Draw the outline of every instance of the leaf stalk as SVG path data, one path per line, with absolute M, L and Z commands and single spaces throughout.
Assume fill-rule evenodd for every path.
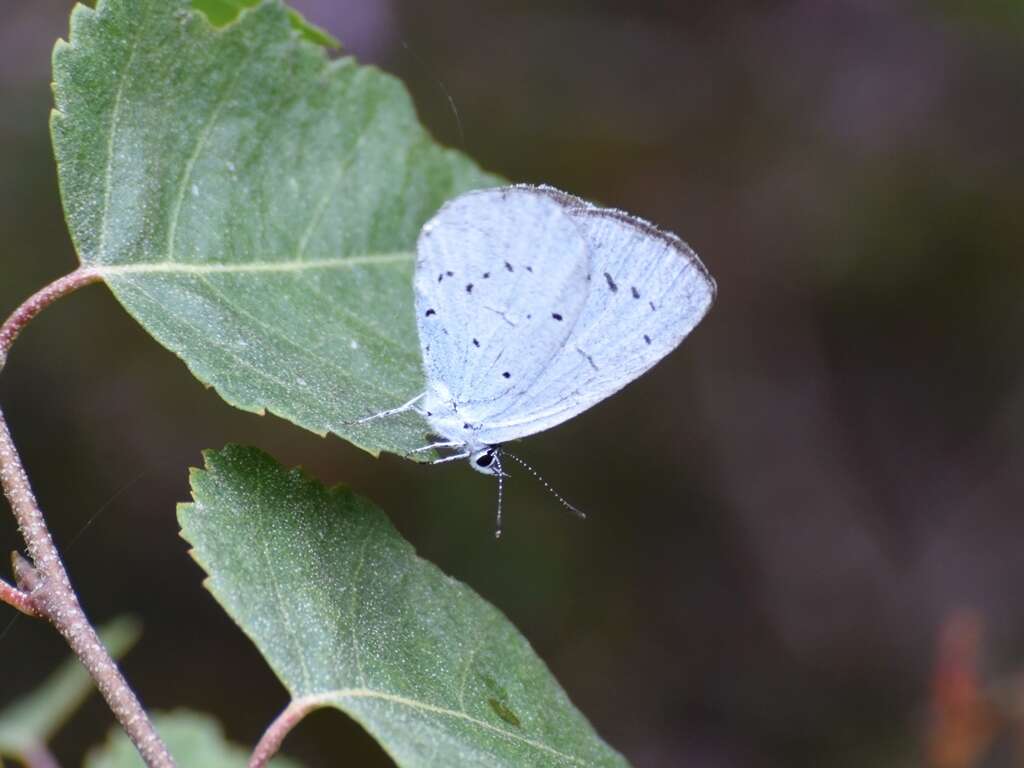
M 26 325 L 44 309 L 57 299 L 72 292 L 85 285 L 100 281 L 102 278 L 98 270 L 82 267 L 52 282 L 38 291 L 21 304 L 0 327 L 0 370 L 2 370 L 14 341 Z
M 253 751 L 248 764 L 248 768 L 265 768 L 280 749 L 285 737 L 306 715 L 323 704 L 315 699 L 296 699 L 289 704 L 268 727 Z

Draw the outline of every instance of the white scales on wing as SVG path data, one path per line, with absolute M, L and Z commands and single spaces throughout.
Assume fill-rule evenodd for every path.
M 421 230 L 414 283 L 418 327 L 428 389 L 409 403 L 371 418 L 415 408 L 444 440 L 423 448 L 453 448 L 456 452 L 437 461 L 467 458 L 476 470 L 502 478 L 500 444 L 553 427 L 608 397 L 650 368 L 679 344 L 707 312 L 715 296 L 715 283 L 693 251 L 682 240 L 622 211 L 597 207 L 553 188 L 521 185 L 467 193 L 447 203 Z

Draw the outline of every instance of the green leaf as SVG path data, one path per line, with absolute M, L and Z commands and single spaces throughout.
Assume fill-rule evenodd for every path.
M 48 742 L 56 732 L 71 716 L 93 689 L 93 681 L 77 659 L 71 658 L 66 661 L 37 689 L 0 712 L 0 755 L 23 757 Z M 100 629 L 101 638 L 115 659 L 124 655 L 137 641 L 141 632 L 138 622 L 129 618 L 119 618 Z
M 192 7 L 204 13 L 213 25 L 219 27 L 225 26 L 236 19 L 240 11 L 257 5 L 261 0 L 192 0 Z M 289 18 L 292 25 L 305 39 L 328 48 L 339 48 L 341 43 L 323 29 L 311 24 L 297 11 L 289 9 Z
M 80 5 L 72 11 L 69 43 L 58 42 L 54 54 L 56 108 L 50 121 L 66 217 L 81 263 L 99 269 L 118 299 L 155 338 L 182 357 L 199 379 L 214 386 L 229 403 L 254 412 L 269 410 L 317 433 L 334 432 L 371 451 L 405 452 L 423 444 L 428 425 L 413 412 L 357 426 L 353 420 L 403 403 L 424 389 L 414 316 L 411 281 L 416 237 L 423 222 L 447 199 L 470 188 L 500 184 L 460 154 L 437 146 L 418 122 L 406 90 L 398 80 L 348 58 L 329 62 L 324 51 L 293 32 L 287 7 L 272 1 L 241 11 L 234 22 L 218 30 L 186 0 L 104 0 L 93 10 Z
M 503 615 L 468 588 L 417 556 L 378 508 L 344 488 L 327 489 L 298 470 L 286 470 L 256 449 L 230 446 L 219 452 L 206 452 L 206 470 L 192 470 L 193 503 L 179 506 L 179 521 L 196 559 L 209 574 L 207 587 L 255 643 L 299 707 L 336 707 L 360 722 L 401 766 L 623 766 L 626 761 L 599 738 L 528 644 Z
M 168 713 L 158 713 L 153 716 L 154 725 L 165 742 L 180 768 L 244 768 L 248 765 L 249 751 L 226 740 L 219 723 L 209 715 L 183 710 Z M 134 746 L 120 728 L 112 728 L 105 744 L 90 751 L 84 763 L 85 768 L 144 768 L 144 764 Z M 269 764 L 274 768 L 299 768 L 300 764 L 289 758 L 277 757 Z

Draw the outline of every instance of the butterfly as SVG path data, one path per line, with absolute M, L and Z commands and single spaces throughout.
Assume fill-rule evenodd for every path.
M 447 449 L 453 452 L 433 463 L 467 459 L 475 470 L 502 478 L 503 443 L 546 430 L 597 404 L 645 372 L 680 344 L 707 312 L 715 298 L 716 284 L 696 255 L 681 239 L 623 211 L 600 207 L 548 186 L 515 185 L 466 193 L 446 203 L 420 230 L 414 281 L 416 315 L 427 389 L 409 402 L 369 419 L 415 409 L 441 439 L 417 450 Z

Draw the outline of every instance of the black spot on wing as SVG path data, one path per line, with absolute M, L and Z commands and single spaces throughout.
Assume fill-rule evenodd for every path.
M 436 311 L 434 309 L 430 308 L 426 310 L 425 315 L 426 317 L 430 317 L 436 315 Z
M 513 272 L 514 270 L 512 264 L 506 261 L 505 260 L 504 265 L 505 267 L 508 272 Z
M 638 290 L 635 286 L 631 286 L 631 292 L 634 299 L 638 299 L 640 298 L 640 294 Z
M 490 272 L 484 272 L 482 276 L 483 279 L 488 279 L 490 276 Z
M 651 344 L 651 340 L 649 336 L 650 335 L 644 334 L 645 335 L 643 337 L 647 345 Z
M 653 302 L 649 302 L 650 309 L 655 312 L 656 308 Z
M 454 275 L 454 272 L 449 270 L 445 272 L 446 276 L 451 277 L 455 276 Z
M 466 292 L 468 293 L 472 293 L 472 292 L 474 285 L 473 283 L 468 283 L 465 288 Z
M 618 291 L 618 287 L 611 275 L 607 271 L 604 274 L 608 287 L 613 293 Z
M 563 316 L 561 314 L 557 313 L 552 313 L 551 317 L 557 321 L 561 321 L 563 320 Z
M 480 347 L 480 343 L 477 338 L 473 338 L 472 341 L 472 342 L 474 346 L 479 348 Z
M 502 373 L 502 377 L 506 379 L 509 379 L 511 375 L 510 372 L 506 371 Z
M 531 273 L 533 272 L 532 266 L 528 266 L 530 265 L 526 266 L 526 270 Z

